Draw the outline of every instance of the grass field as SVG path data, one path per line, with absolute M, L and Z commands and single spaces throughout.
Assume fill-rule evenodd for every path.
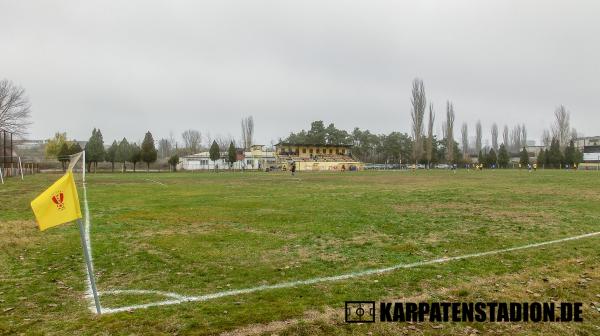
M 99 290 L 138 289 L 167 291 L 185 295 L 198 295 L 325 276 L 512 247 L 600 231 L 600 173 L 540 170 L 534 173 L 512 170 L 450 173 L 446 171 L 331 173 L 303 173 L 293 176 L 277 173 L 88 174 L 88 196 L 92 219 L 91 239 Z M 21 180 L 9 179 L 0 191 L 0 334 L 214 334 L 218 333 L 271 335 L 388 334 L 408 333 L 437 334 L 507 333 L 600 335 L 600 236 L 478 258 L 454 261 L 339 281 L 264 291 L 195 302 L 93 316 L 84 297 L 85 275 L 77 225 L 66 225 L 39 233 L 28 203 L 59 176 L 41 174 Z M 578 301 L 584 303 L 584 323 L 376 323 L 372 325 L 344 324 L 343 307 L 345 300 L 460 301 Z M 160 295 L 106 295 L 101 297 L 103 306 L 116 307 L 165 300 Z

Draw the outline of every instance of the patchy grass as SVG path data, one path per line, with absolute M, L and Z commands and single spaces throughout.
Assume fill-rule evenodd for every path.
M 332 173 L 303 173 L 295 177 L 277 173 L 89 174 L 88 193 L 92 218 L 92 242 L 99 289 L 147 289 L 193 295 L 334 275 L 371 268 L 492 250 L 600 231 L 600 177 L 596 172 L 540 171 L 533 173 L 518 171 L 449 172 L 445 171 Z M 36 228 L 28 202 L 59 176 L 38 174 L 23 181 L 10 178 L 0 191 L 0 333 L 8 334 L 233 334 L 387 334 L 410 333 L 433 334 L 509 333 L 546 334 L 600 334 L 600 314 L 592 303 L 600 301 L 600 237 L 596 237 L 503 254 L 421 267 L 338 282 L 259 292 L 212 300 L 99 316 L 91 315 L 83 298 L 85 273 L 76 225 L 66 225 L 41 233 Z M 367 300 L 538 301 L 584 301 L 584 323 L 518 323 L 400 324 L 348 325 L 342 322 L 344 300 Z M 152 295 L 106 295 L 102 304 L 113 307 L 163 299 Z M 146 180 L 160 181 L 164 186 Z

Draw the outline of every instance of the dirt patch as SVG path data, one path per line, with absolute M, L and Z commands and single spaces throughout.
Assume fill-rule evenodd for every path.
M 410 212 L 425 215 L 446 215 L 457 214 L 467 216 L 479 216 L 483 219 L 494 221 L 506 221 L 525 224 L 546 223 L 557 222 L 561 219 L 550 211 L 539 210 L 535 207 L 514 206 L 504 205 L 504 208 L 499 208 L 497 203 L 489 203 L 483 204 L 479 203 L 457 202 L 450 201 L 448 202 L 433 202 L 428 204 L 418 203 L 407 203 L 393 206 L 397 212 L 402 213 Z M 570 211 L 566 209 L 563 211 Z
M 43 236 L 39 234 L 39 230 L 38 227 L 34 221 L 18 220 L 11 221 L 0 221 L 0 246 L 13 248 L 16 247 L 22 247 L 31 245 L 40 242 Z

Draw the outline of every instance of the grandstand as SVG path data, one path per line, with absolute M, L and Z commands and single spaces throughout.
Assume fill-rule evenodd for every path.
M 351 150 L 352 146 L 348 145 L 314 144 L 306 144 L 281 142 L 277 144 L 275 153 L 278 166 L 284 170 L 288 170 L 295 163 L 297 171 L 333 171 L 360 170 L 364 169 L 364 164 L 352 156 Z

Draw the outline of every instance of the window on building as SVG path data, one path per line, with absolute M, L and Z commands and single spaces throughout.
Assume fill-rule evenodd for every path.
M 317 155 L 319 152 L 320 154 L 320 150 L 318 147 L 316 150 Z
M 304 153 L 308 152 L 307 151 L 306 148 L 303 148 L 302 151 Z
M 252 165 L 253 164 L 253 160 L 249 159 L 247 160 L 246 161 L 247 166 L 248 165 Z
M 331 154 L 333 154 L 333 149 L 330 149 L 329 152 Z
M 313 153 L 313 149 L 312 148 L 309 150 L 310 154 L 312 154 Z

